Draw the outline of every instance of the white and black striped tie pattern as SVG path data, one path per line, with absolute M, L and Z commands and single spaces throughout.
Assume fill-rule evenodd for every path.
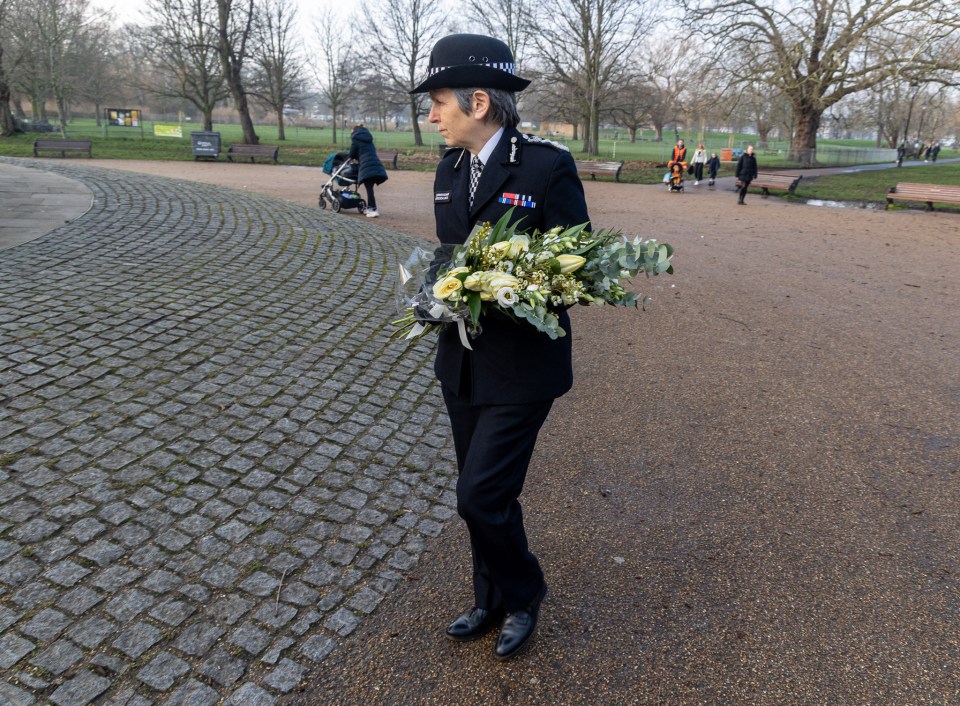
M 474 201 L 474 196 L 481 174 L 484 165 L 480 159 L 476 156 L 471 157 L 471 169 L 469 191 L 469 207 L 472 208 Z

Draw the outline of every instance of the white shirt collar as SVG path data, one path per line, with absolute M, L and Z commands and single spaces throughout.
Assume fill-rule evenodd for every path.
M 504 128 L 501 126 L 499 130 L 487 141 L 481 151 L 476 155 L 485 166 L 491 157 L 493 152 L 500 140 L 504 132 Z

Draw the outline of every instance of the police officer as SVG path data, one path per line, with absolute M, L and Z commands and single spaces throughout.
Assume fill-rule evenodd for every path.
M 463 346 L 454 326 L 440 333 L 435 367 L 451 422 L 459 470 L 457 489 L 458 512 L 469 529 L 473 562 L 474 605 L 446 627 L 446 636 L 457 641 L 473 640 L 501 625 L 494 656 L 502 660 L 511 658 L 531 641 L 547 589 L 540 563 L 528 548 L 519 499 L 538 433 L 554 400 L 572 387 L 571 332 L 568 314 L 561 312 L 560 322 L 567 335 L 554 341 L 528 324 L 493 313 L 480 319 L 480 334 L 471 341 L 472 351 Z M 449 146 L 436 171 L 433 196 L 440 253 L 465 241 L 475 223 L 495 222 L 513 207 L 511 220 L 524 229 L 545 231 L 555 226 L 576 226 L 589 220 L 582 186 L 571 155 L 564 147 L 519 132 L 515 94 L 531 83 L 515 75 L 513 55 L 506 44 L 489 36 L 457 34 L 440 39 L 431 52 L 428 77 L 412 93 L 429 92 L 432 104 L 429 117 Z

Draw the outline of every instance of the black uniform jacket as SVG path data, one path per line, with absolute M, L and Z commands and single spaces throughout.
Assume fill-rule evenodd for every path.
M 519 229 L 546 231 L 553 227 L 578 225 L 589 221 L 583 190 L 572 155 L 561 147 L 507 128 L 484 168 L 478 184 L 472 209 L 468 209 L 470 153 L 458 148 L 450 149 L 437 168 L 434 191 L 435 212 L 438 240 L 447 245 L 464 243 L 475 223 L 494 222 L 513 207 L 512 222 L 520 221 Z M 461 345 L 456 327 L 450 326 L 441 332 L 434 371 L 444 387 L 458 395 L 468 395 L 472 405 L 523 404 L 553 399 L 567 392 L 572 386 L 571 332 L 569 317 L 564 311 L 558 315 L 566 336 L 553 340 L 524 321 L 518 321 L 496 314 L 483 316 L 480 321 L 481 335 L 471 340 L 472 352 Z M 517 197 L 527 205 L 512 205 Z

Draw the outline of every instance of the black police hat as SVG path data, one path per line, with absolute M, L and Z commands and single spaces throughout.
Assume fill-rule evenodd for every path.
M 454 34 L 440 39 L 435 45 L 431 53 L 428 69 L 428 77 L 409 93 L 422 93 L 441 88 L 468 88 L 472 87 L 501 89 L 514 92 L 524 90 L 531 82 L 515 75 L 514 58 L 509 48 L 504 42 L 488 36 L 471 34 Z

